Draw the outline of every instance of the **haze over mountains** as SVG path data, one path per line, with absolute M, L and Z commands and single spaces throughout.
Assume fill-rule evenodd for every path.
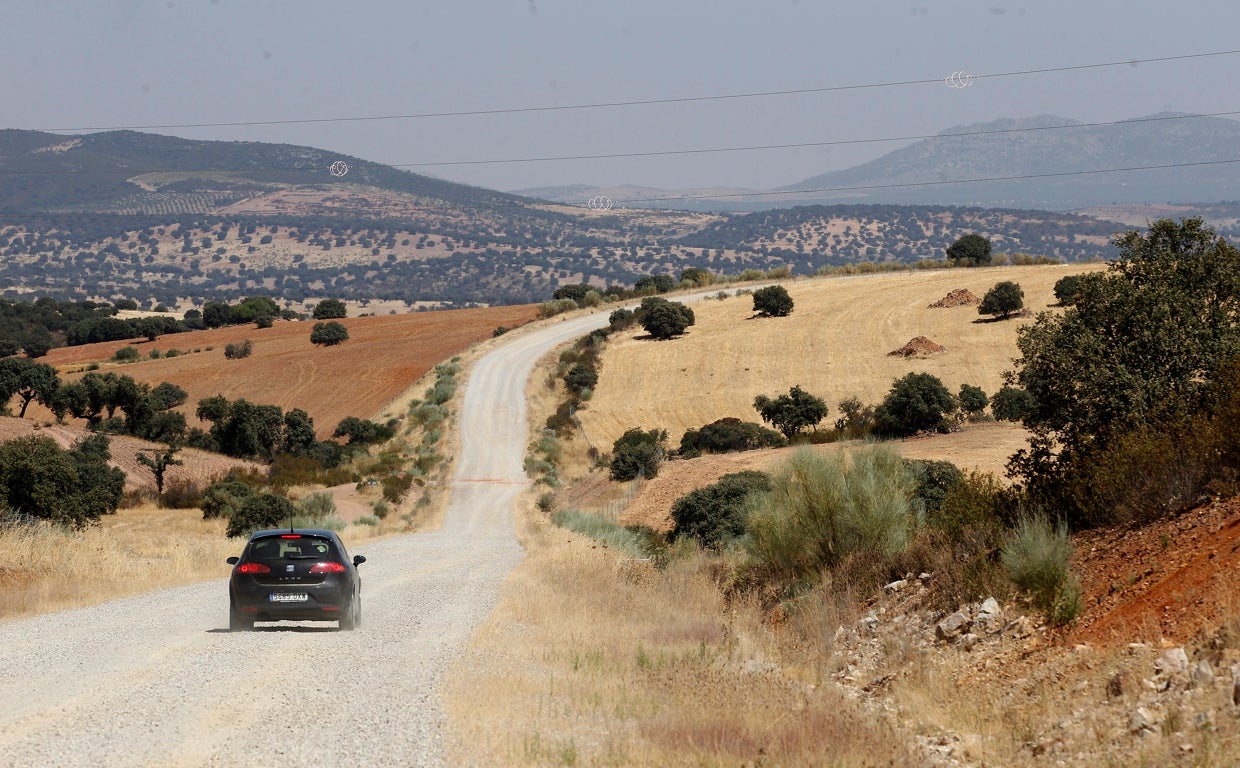
M 1240 150 L 1240 122 L 1224 118 L 1161 113 L 1113 124 L 1087 125 L 1072 119 L 1050 115 L 956 126 L 866 163 L 848 169 L 815 175 L 771 191 L 790 193 L 753 195 L 754 190 L 665 190 L 645 188 L 596 188 L 585 185 L 517 191 L 566 202 L 579 202 L 604 193 L 633 205 L 681 207 L 693 210 L 736 211 L 819 203 L 931 204 L 1057 210 L 1071 210 L 1101 205 L 1180 202 L 1204 203 L 1240 199 L 1240 161 Z M 1192 164 L 1217 163 L 1221 164 L 1123 172 L 1093 173 L 1106 169 Z M 995 178 L 1007 180 L 956 184 L 952 181 Z M 707 195 L 721 192 L 731 196 L 712 200 Z
M 634 187 L 602 192 L 588 186 L 536 190 L 544 198 L 562 197 L 569 205 L 445 181 L 313 147 L 253 142 L 198 141 L 127 131 L 74 135 L 0 130 L 0 294 L 13 297 L 34 293 L 59 298 L 130 298 L 173 306 L 267 294 L 294 306 L 328 296 L 357 301 L 402 301 L 408 306 L 473 306 L 540 301 L 562 283 L 627 284 L 646 274 L 677 274 L 690 265 L 730 274 L 785 266 L 798 275 L 864 261 L 909 263 L 943 258 L 944 248 L 963 234 L 979 233 L 994 240 L 996 250 L 1073 261 L 1112 256 L 1111 234 L 1155 217 L 1202 214 L 1227 237 L 1240 236 L 1240 203 L 1200 205 L 1227 198 L 1237 166 L 1231 163 L 1150 172 L 1037 178 L 1039 174 L 1096 168 L 1228 160 L 1240 141 L 1240 123 L 1226 119 L 1159 117 L 1129 124 L 1059 128 L 1061 118 L 1003 121 L 947 131 L 987 134 L 923 140 L 862 166 L 806 179 L 776 192 L 693 202 L 670 200 L 666 191 Z M 892 188 L 937 179 L 1004 175 L 1036 177 L 997 183 Z M 825 199 L 815 188 L 889 185 Z M 612 210 L 593 210 L 583 203 L 599 193 L 621 202 Z M 1111 206 L 1084 216 L 1065 212 L 1098 203 Z M 685 211 L 694 206 L 750 210 L 746 213 Z M 1123 208 L 1112 203 L 1160 203 L 1161 208 Z

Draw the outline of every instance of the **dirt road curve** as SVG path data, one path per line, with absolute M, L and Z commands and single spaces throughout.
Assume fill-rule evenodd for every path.
M 228 633 L 225 580 L 145 594 L 89 608 L 0 624 L 0 766 L 178 766 L 277 765 L 291 766 L 442 765 L 443 711 L 436 693 L 439 680 L 474 628 L 493 606 L 501 580 L 522 555 L 512 524 L 512 502 L 526 482 L 521 466 L 526 438 L 524 384 L 535 360 L 552 346 L 606 324 L 605 311 L 517 337 L 479 361 L 468 383 L 461 415 L 462 449 L 442 530 L 369 544 L 351 552 L 363 555 L 363 626 L 353 633 L 335 632 L 333 624 L 261 625 L 252 633 Z

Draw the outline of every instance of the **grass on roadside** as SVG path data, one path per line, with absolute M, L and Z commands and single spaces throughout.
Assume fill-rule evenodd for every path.
M 506 583 L 500 604 L 478 632 L 469 652 L 448 677 L 446 696 L 454 729 L 450 757 L 457 764 L 549 765 L 892 765 L 915 765 L 919 763 L 890 730 L 830 686 L 805 684 L 775 673 L 772 661 L 781 652 L 755 606 L 726 603 L 706 559 L 693 553 L 675 558 L 663 570 L 551 523 L 534 509 L 531 498 L 522 514 L 527 557 Z
M 99 524 L 77 532 L 45 524 L 0 527 L 0 551 L 5 554 L 0 566 L 0 620 L 89 605 L 145 591 L 226 577 L 230 570 L 224 559 L 240 553 L 244 540 L 224 536 L 225 519 L 203 520 L 200 509 L 164 509 L 148 504 L 103 517 Z M 341 535 L 349 543 L 381 534 L 379 528 L 362 524 L 347 527 Z

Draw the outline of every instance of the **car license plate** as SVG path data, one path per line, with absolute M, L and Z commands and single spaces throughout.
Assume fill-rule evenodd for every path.
M 308 595 L 305 593 L 270 593 L 269 598 L 270 602 L 282 603 L 285 602 L 304 602 L 308 600 Z

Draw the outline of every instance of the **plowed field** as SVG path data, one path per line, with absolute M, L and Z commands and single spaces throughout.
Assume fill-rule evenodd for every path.
M 166 381 L 184 388 L 190 397 L 182 408 L 193 425 L 197 423 L 193 415 L 198 400 L 215 395 L 280 406 L 284 411 L 300 407 L 312 416 L 320 438 L 328 436 L 344 416 L 374 417 L 432 367 L 491 335 L 496 326 L 515 327 L 536 318 L 536 307 L 523 305 L 342 319 L 350 338 L 334 348 L 315 346 L 309 340 L 312 322 L 282 321 L 265 330 L 246 325 L 164 336 L 153 342 L 111 342 L 55 349 L 42 360 L 59 368 L 63 379 L 77 379 L 81 374 L 63 374 L 63 370 L 109 359 L 119 348 L 131 344 L 143 354 L 140 362 L 105 368 L 153 384 Z M 224 346 L 249 339 L 254 346 L 251 356 L 234 360 L 225 359 Z M 27 416 L 48 421 L 51 415 L 32 406 Z M 153 349 L 161 350 L 161 358 L 148 359 Z M 184 353 L 170 358 L 165 355 L 172 348 Z

